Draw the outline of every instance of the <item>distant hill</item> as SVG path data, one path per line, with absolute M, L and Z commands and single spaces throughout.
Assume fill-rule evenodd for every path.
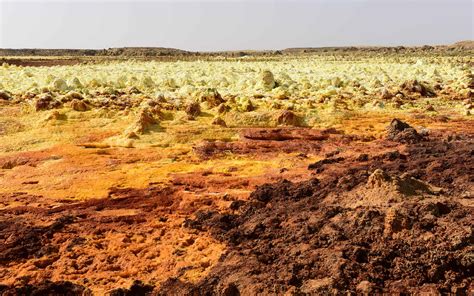
M 0 56 L 68 56 L 79 57 L 96 56 L 125 57 L 183 57 L 187 56 L 200 57 L 211 57 L 215 56 L 232 57 L 255 56 L 280 55 L 283 54 L 288 55 L 306 53 L 341 52 L 361 51 L 362 52 L 406 52 L 422 50 L 425 51 L 441 51 L 445 50 L 452 51 L 474 50 L 474 41 L 470 40 L 455 43 L 451 45 L 438 45 L 432 46 L 428 45 L 420 46 L 395 46 L 391 47 L 369 46 L 324 47 L 312 47 L 290 48 L 279 50 L 245 50 L 225 51 L 203 52 L 195 52 L 171 48 L 157 47 L 129 47 L 101 49 L 0 49 Z
M 142 57 L 165 56 L 173 56 L 188 55 L 193 54 L 190 52 L 173 48 L 151 47 L 125 47 L 123 48 L 95 49 L 0 49 L 0 56 L 137 56 Z
M 474 49 L 474 41 L 468 40 L 464 41 L 457 42 L 451 45 L 438 45 L 408 46 L 358 46 L 336 47 L 310 47 L 292 48 L 288 48 L 281 51 L 286 54 L 307 53 L 330 52 L 364 51 L 370 52 L 373 51 L 390 52 L 407 51 L 411 51 L 424 50 L 428 51 L 433 50 L 470 50 Z
M 466 41 L 461 41 L 457 42 L 452 45 L 448 46 L 451 47 L 455 47 L 463 49 L 474 49 L 474 40 L 464 40 Z

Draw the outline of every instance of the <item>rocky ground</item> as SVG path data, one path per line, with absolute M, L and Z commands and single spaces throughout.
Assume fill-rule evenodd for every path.
M 80 93 L 2 94 L 0 113 L 0 295 L 319 295 L 360 294 L 471 295 L 474 291 L 474 132 L 472 116 L 472 91 L 460 95 L 424 87 L 419 83 L 400 85 L 399 108 L 378 106 L 376 110 L 352 106 L 350 97 L 310 102 L 309 106 L 327 105 L 314 125 L 303 124 L 304 114 L 290 108 L 273 110 L 267 121 L 263 120 L 268 105 L 256 97 L 250 105 L 234 105 L 233 98 L 211 91 L 194 103 L 177 107 L 167 98 L 148 99 L 145 108 L 138 97 L 124 98 L 139 90 L 130 89 L 113 97 L 84 99 Z
M 363 142 L 349 135 L 319 131 L 318 136 L 299 144 L 300 139 L 248 140 L 214 147 L 211 154 L 223 149 L 245 154 L 261 153 L 285 143 L 286 148 L 301 147 L 300 163 L 308 168 L 307 180 L 292 182 L 291 168 L 254 180 L 209 172 L 177 175 L 167 186 L 149 186 L 143 189 L 111 188 L 107 198 L 83 201 L 55 200 L 20 192 L 2 195 L 1 237 L 4 242 L 0 247 L 1 274 L 7 285 L 1 288 L 4 295 L 20 293 L 84 293 L 96 285 L 112 287 L 139 279 L 129 290 L 113 290 L 114 295 L 123 295 L 135 289 L 166 295 L 220 294 L 225 295 L 343 293 L 347 292 L 442 293 L 468 294 L 472 290 L 473 246 L 473 222 L 474 133 L 465 122 L 458 122 L 462 132 L 437 131 L 427 135 L 402 135 L 394 141 L 390 136 L 403 134 L 407 129 L 387 132 L 389 138 Z M 269 182 L 258 186 L 247 198 L 239 199 L 225 192 L 234 188 L 244 187 Z M 332 145 L 321 160 L 308 164 L 306 152 L 320 153 Z M 282 135 L 294 133 L 294 129 L 273 129 L 264 131 Z M 190 197 L 192 192 L 215 193 Z M 61 278 L 68 281 L 46 281 Z

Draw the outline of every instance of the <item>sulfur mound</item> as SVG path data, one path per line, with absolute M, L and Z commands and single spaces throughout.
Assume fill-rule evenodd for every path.
M 77 77 L 73 78 L 70 82 L 70 85 L 74 88 L 78 89 L 83 88 L 83 85 Z
M 148 108 L 144 108 L 139 111 L 138 117 L 134 124 L 129 127 L 129 129 L 127 129 L 126 134 L 130 135 L 132 131 L 133 132 L 137 134 L 142 134 L 146 132 L 154 125 L 158 123 L 158 122 L 154 117 L 150 110 Z
M 260 78 L 259 85 L 262 89 L 267 90 L 272 90 L 274 87 L 275 89 L 276 84 L 273 73 L 267 69 L 260 74 Z
M 66 82 L 62 79 L 55 79 L 52 84 L 52 86 L 55 90 L 63 92 L 67 91 L 69 87 L 68 86 Z

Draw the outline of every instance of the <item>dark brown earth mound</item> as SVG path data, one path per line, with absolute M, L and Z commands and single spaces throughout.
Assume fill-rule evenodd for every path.
M 418 133 L 415 129 L 406 123 L 397 119 L 393 119 L 389 126 L 387 128 L 387 139 L 397 142 L 404 143 L 413 143 L 418 142 L 423 139 L 423 136 Z
M 472 292 L 474 239 L 473 229 L 474 207 L 463 205 L 462 201 L 471 199 L 470 193 L 474 182 L 474 143 L 472 138 L 448 142 L 438 139 L 432 139 L 408 146 L 405 154 L 393 152 L 375 156 L 368 155 L 354 159 L 338 158 L 321 162 L 317 166 L 320 174 L 310 180 L 296 184 L 286 181 L 262 186 L 252 193 L 249 202 L 239 202 L 230 207 L 235 211 L 226 213 L 204 212 L 196 214 L 196 219 L 187 221 L 185 225 L 198 231 L 210 230 L 215 237 L 229 244 L 229 250 L 206 279 L 194 286 L 189 286 L 179 294 L 198 295 L 230 295 L 283 294 L 289 292 L 293 294 L 343 294 L 347 292 L 372 293 L 451 293 L 466 295 Z M 444 189 L 444 197 L 412 196 L 405 194 L 401 202 L 388 201 L 375 207 L 369 203 L 358 207 L 340 206 L 345 194 L 357 189 L 364 189 L 371 173 L 377 170 L 392 175 L 410 176 L 420 184 L 430 184 Z M 185 287 L 181 282 L 167 282 L 162 287 L 162 294 L 172 294 L 176 286 Z

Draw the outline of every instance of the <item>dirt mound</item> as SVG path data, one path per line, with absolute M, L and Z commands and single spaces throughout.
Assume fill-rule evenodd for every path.
M 400 87 L 400 89 L 408 94 L 411 94 L 416 93 L 424 97 L 432 97 L 436 96 L 436 94 L 425 82 L 421 82 L 417 80 L 408 80 L 410 81 L 405 81 Z
M 412 127 L 406 123 L 397 119 L 393 119 L 389 126 L 387 128 L 387 139 L 397 142 L 404 143 L 413 143 L 418 142 L 423 139 L 422 135 L 421 135 Z
M 284 111 L 283 111 L 278 115 L 277 120 L 278 125 L 297 126 L 298 126 L 301 124 L 301 120 L 296 114 L 291 111 L 286 110 Z
M 157 119 L 155 119 L 151 111 L 147 108 L 142 108 L 139 112 L 136 120 L 133 125 L 132 125 L 127 129 L 126 133 L 132 132 L 136 133 L 141 134 L 145 133 L 150 130 L 151 127 L 159 122 Z
M 428 198 L 436 196 L 442 193 L 442 188 L 435 187 L 430 184 L 404 174 L 400 176 L 393 176 L 389 175 L 380 169 L 376 169 L 372 174 L 368 176 L 367 183 L 359 185 L 357 189 L 352 192 L 347 193 L 347 196 L 344 201 L 340 199 L 339 204 L 349 207 L 368 206 L 377 206 L 404 201 L 414 197 L 419 198 Z
M 220 117 L 216 117 L 212 120 L 211 124 L 214 125 L 215 125 L 223 127 L 227 127 L 227 125 L 225 121 L 221 118 Z
M 385 188 L 391 191 L 396 191 L 396 192 L 407 196 L 410 195 L 420 195 L 423 193 L 433 194 L 437 194 L 441 192 L 441 189 L 432 186 L 426 183 L 404 174 L 400 177 L 396 176 L 395 177 L 387 175 L 383 170 L 377 169 L 369 177 L 366 186 L 369 189 L 374 189 L 380 191 Z
M 201 108 L 199 103 L 197 102 L 191 102 L 193 103 L 189 103 L 185 108 L 185 111 L 189 119 L 193 119 L 201 114 Z

